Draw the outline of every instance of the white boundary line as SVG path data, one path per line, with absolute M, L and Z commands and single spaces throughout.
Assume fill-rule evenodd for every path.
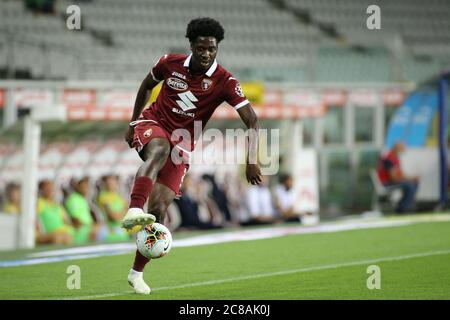
M 293 235 L 326 233 L 365 229 L 397 227 L 409 225 L 413 223 L 408 221 L 385 221 L 359 222 L 352 222 L 337 224 L 332 223 L 306 227 L 304 226 L 293 226 L 273 227 L 257 229 L 222 232 L 215 234 L 209 234 L 174 240 L 173 247 L 188 247 L 240 241 L 258 240 Z M 32 265 L 82 259 L 95 258 L 103 256 L 126 254 L 134 252 L 136 247 L 134 242 L 125 242 L 127 243 L 107 244 L 69 248 L 37 252 L 29 254 L 29 258 L 5 261 L 0 261 L 0 268 L 5 267 L 14 267 Z
M 239 241 L 257 240 L 291 235 L 314 234 L 366 229 L 396 227 L 403 226 L 425 222 L 433 222 L 450 221 L 450 214 L 426 214 L 428 215 L 397 217 L 372 218 L 352 219 L 335 222 L 327 222 L 312 226 L 292 225 L 294 226 L 282 226 L 230 231 L 196 236 L 174 240 L 173 247 L 187 247 Z M 77 247 L 42 251 L 31 253 L 25 258 L 14 260 L 0 261 L 0 268 L 5 267 L 14 267 L 39 264 L 100 257 L 125 254 L 135 251 L 135 245 L 132 241 L 127 243 L 104 244 L 92 245 Z
M 181 285 L 161 287 L 153 289 L 152 291 L 157 291 L 181 289 L 201 286 L 214 285 L 220 284 L 268 277 L 285 275 L 299 273 L 340 268 L 377 263 L 381 262 L 398 261 L 416 258 L 426 257 L 430 256 L 450 254 L 450 250 L 441 250 L 439 251 L 435 251 L 397 256 L 355 261 L 336 264 L 331 264 L 288 270 L 266 273 L 256 274 L 232 278 L 199 282 L 190 283 Z M 62 298 L 58 300 L 86 300 L 108 298 L 135 293 L 132 291 L 124 291 L 126 292 L 83 296 Z

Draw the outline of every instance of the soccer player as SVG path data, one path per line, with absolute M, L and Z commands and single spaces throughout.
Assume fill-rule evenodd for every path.
M 220 41 L 224 39 L 224 29 L 218 21 L 210 18 L 197 18 L 188 23 L 186 35 L 190 43 L 191 54 L 167 54 L 160 58 L 143 81 L 137 94 L 130 126 L 125 137 L 130 147 L 134 147 L 143 161 L 137 172 L 131 194 L 131 199 L 128 211 L 122 221 L 122 227 L 133 230 L 135 226 L 151 224 L 156 221 L 163 223 L 167 208 L 178 194 L 189 165 L 188 161 L 174 161 L 173 155 L 177 154 L 184 159 L 188 159 L 195 146 L 194 131 L 194 121 L 201 121 L 202 130 L 218 106 L 225 101 L 235 109 L 249 130 L 247 153 L 246 178 L 249 183 L 258 185 L 261 181 L 261 171 L 256 159 L 258 140 L 257 136 L 258 120 L 256 115 L 242 91 L 239 83 L 230 73 L 217 63 L 216 58 Z M 137 293 L 149 294 L 151 290 L 143 279 L 143 270 L 149 260 L 136 251 L 134 263 L 127 280 Z M 143 111 L 152 89 L 160 82 L 164 82 L 156 101 L 150 107 Z M 186 129 L 192 139 L 177 136 L 175 130 Z M 143 208 L 148 198 L 148 213 L 144 213 Z

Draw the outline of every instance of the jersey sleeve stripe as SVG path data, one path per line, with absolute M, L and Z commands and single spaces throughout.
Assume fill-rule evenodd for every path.
M 239 103 L 235 106 L 233 107 L 237 110 L 245 105 L 249 103 L 249 102 L 247 99 Z

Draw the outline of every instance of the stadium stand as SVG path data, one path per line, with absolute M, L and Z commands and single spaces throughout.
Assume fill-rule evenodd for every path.
M 448 18 L 450 13 L 450 6 L 447 0 L 433 0 L 425 2 L 416 0 L 384 1 L 360 0 L 340 0 L 336 1 L 312 0 L 286 0 L 290 8 L 300 9 L 310 14 L 315 21 L 335 26 L 337 32 L 353 42 L 361 42 L 367 35 L 367 30 L 361 27 L 366 25 L 366 16 L 358 13 L 365 12 L 368 5 L 377 4 L 382 10 L 382 28 L 375 34 L 379 39 L 399 34 L 407 46 L 416 54 L 425 54 L 433 56 L 448 55 L 450 48 L 448 44 L 450 39 L 448 32 L 450 25 Z
M 209 16 L 219 18 L 226 30 L 226 40 L 221 49 L 220 62 L 244 80 L 295 81 L 306 82 L 357 81 L 424 80 L 439 69 L 449 56 L 450 50 L 448 33 L 450 5 L 447 1 L 437 0 L 426 2 L 403 0 L 398 2 L 345 0 L 334 1 L 296 0 L 251 0 L 243 2 L 238 0 L 223 1 L 219 0 L 186 1 L 180 0 L 135 0 L 131 2 L 116 0 L 100 0 L 77 2 L 81 8 L 83 32 L 71 31 L 65 28 L 66 9 L 73 1 L 60 0 L 56 2 L 55 15 L 36 15 L 26 9 L 22 1 L 5 0 L 1 4 L 0 29 L 2 33 L 0 62 L 8 77 L 14 77 L 18 70 L 28 70 L 32 78 L 51 78 L 117 80 L 138 80 L 144 77 L 148 69 L 158 57 L 167 52 L 186 52 L 187 44 L 184 34 L 186 24 L 192 17 Z M 366 7 L 374 2 L 382 7 L 382 29 L 375 32 L 365 29 Z M 386 43 L 386 38 L 395 41 L 396 37 L 400 40 L 404 49 L 402 62 L 397 73 L 391 71 L 392 51 L 388 49 L 393 43 Z M 423 12 L 431 14 L 433 19 L 421 18 Z M 355 50 L 355 46 L 363 46 L 365 50 Z M 13 48 L 7 45 L 12 39 L 14 44 Z

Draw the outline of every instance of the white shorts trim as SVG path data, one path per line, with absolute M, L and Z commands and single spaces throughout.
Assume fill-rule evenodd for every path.
M 135 126 L 139 124 L 139 123 L 146 122 L 152 122 L 158 124 L 158 122 L 150 119 L 143 119 L 139 120 L 133 121 L 128 124 L 131 126 Z

